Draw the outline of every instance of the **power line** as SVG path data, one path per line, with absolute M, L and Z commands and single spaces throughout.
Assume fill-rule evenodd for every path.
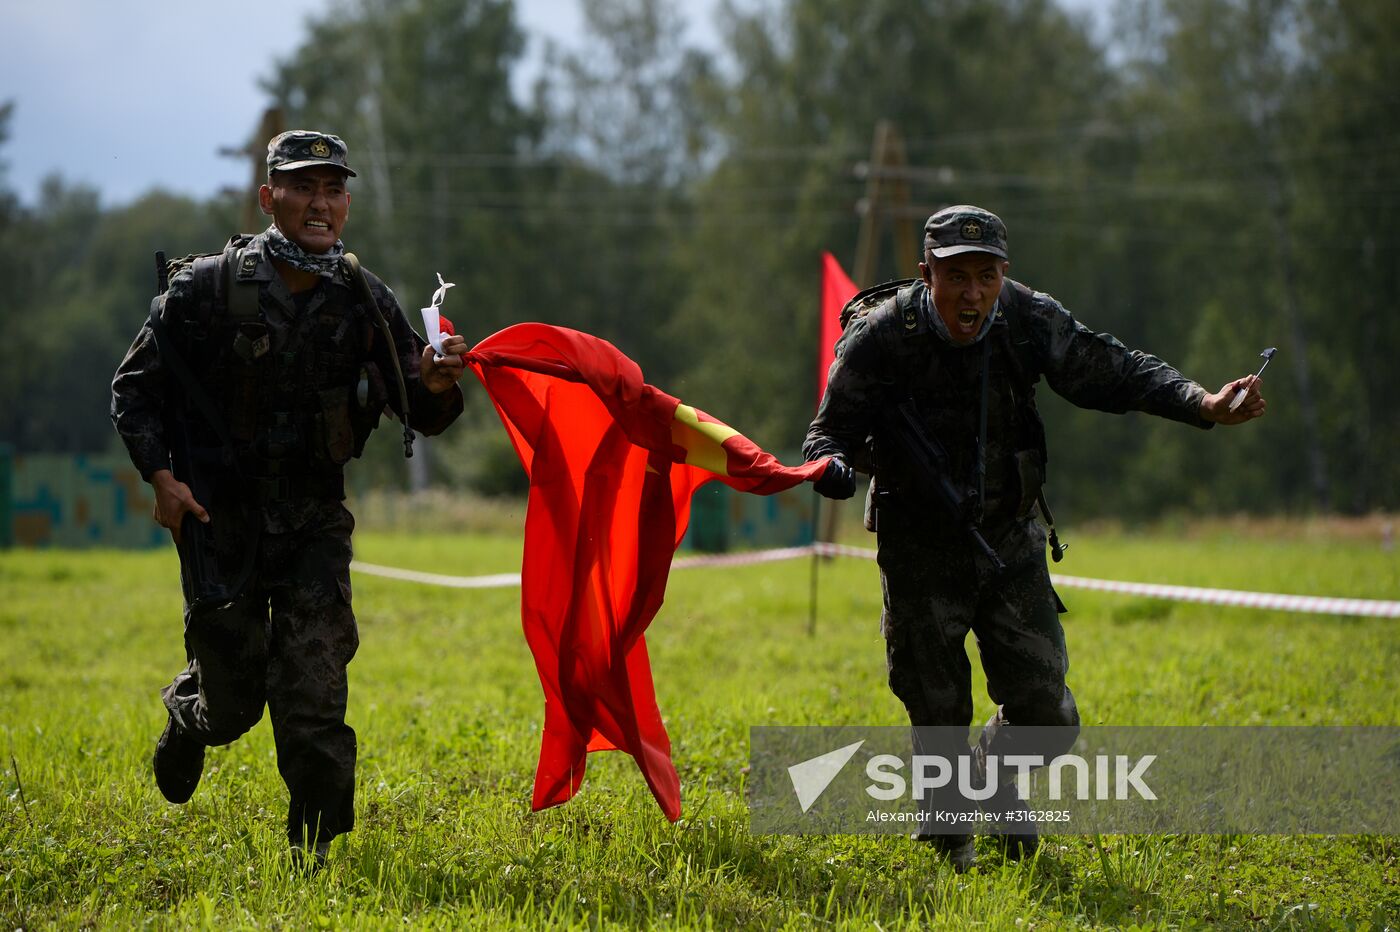
M 954 132 L 943 138 L 908 141 L 907 148 L 932 152 L 994 142 L 1009 142 L 1060 137 L 1073 140 L 1141 137 L 1164 134 L 1166 126 L 1207 128 L 1214 126 L 1234 126 L 1240 123 L 1224 120 L 1113 126 L 1097 121 L 1055 128 L 1010 128 L 997 130 Z M 376 150 L 371 154 L 396 167 L 429 168 L 500 168 L 598 171 L 597 166 L 578 154 L 558 152 L 507 151 L 450 153 L 401 150 Z M 1242 162 L 1238 150 L 1201 164 L 1255 165 L 1268 161 L 1295 162 L 1311 159 L 1354 158 L 1363 154 L 1384 154 L 1400 151 L 1400 133 L 1354 142 L 1321 143 L 1297 150 L 1289 148 L 1261 154 Z M 866 150 L 857 144 L 827 144 L 814 142 L 782 146 L 762 146 L 730 150 L 722 146 L 711 156 L 716 162 L 811 161 L 858 161 Z

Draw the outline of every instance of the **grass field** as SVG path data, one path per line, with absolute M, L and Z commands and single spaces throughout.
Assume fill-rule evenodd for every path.
M 164 803 L 150 778 L 149 755 L 165 717 L 156 692 L 183 663 L 175 555 L 165 552 L 7 552 L 0 555 L 0 788 L 0 919 L 7 929 L 94 926 L 345 928 L 555 926 L 847 928 L 1363 928 L 1400 928 L 1400 840 L 1392 837 L 1138 836 L 1052 838 L 1033 863 L 1005 864 L 987 843 L 977 872 L 958 877 L 912 841 L 889 837 L 753 837 L 742 798 L 749 726 L 775 724 L 902 724 L 902 709 L 886 688 L 875 567 L 859 560 L 824 565 L 818 636 L 807 636 L 807 564 L 676 572 L 648 643 L 684 789 L 684 819 L 667 823 L 625 755 L 593 755 L 581 795 L 565 806 L 533 815 L 528 808 L 543 700 L 519 626 L 517 590 L 465 592 L 355 576 L 362 645 L 351 670 L 350 720 L 359 733 L 358 830 L 336 842 L 328 869 L 308 879 L 290 873 L 283 832 L 285 798 L 266 721 L 234 745 L 211 751 L 196 798 L 181 808 Z M 1400 628 L 1395 621 L 1295 615 L 1066 592 L 1073 684 L 1086 724 L 1400 724 Z M 1243 537 L 1221 528 L 1193 536 L 1077 534 L 1065 571 L 1076 575 L 1298 593 L 1400 599 L 1400 559 L 1371 540 Z M 518 537 L 356 534 L 359 559 L 444 573 L 477 574 L 518 569 Z M 979 718 L 992 711 L 978 679 Z

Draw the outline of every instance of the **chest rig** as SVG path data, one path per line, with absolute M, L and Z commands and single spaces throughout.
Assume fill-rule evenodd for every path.
M 924 412 L 953 405 L 980 406 L 980 387 L 974 381 L 945 370 L 949 357 L 929 315 L 934 312 L 924 304 L 922 283 L 916 279 L 888 282 L 860 292 L 841 310 L 840 321 L 843 331 L 852 322 L 882 310 L 870 321 L 885 358 L 893 363 L 885 381 L 900 398 L 912 397 Z M 990 381 L 1009 386 L 1017 421 L 1015 429 L 1017 448 L 1035 451 L 1043 463 L 1046 456 L 1045 433 L 1034 399 L 1038 371 L 1026 315 L 1033 294 L 1024 286 L 1007 278 L 1004 283 L 990 329 L 979 346 L 967 349 L 961 358 L 975 368 L 984 364 Z M 944 393 L 953 390 L 959 397 L 950 398 Z M 939 427 L 936 417 L 929 426 Z
M 925 301 L 926 288 L 918 279 L 889 282 L 858 293 L 842 310 L 840 320 L 843 330 L 854 320 L 867 317 L 889 366 L 885 382 L 897 402 L 910 401 L 931 434 L 950 444 L 950 480 L 966 484 L 975 508 L 973 524 L 981 524 L 986 498 L 986 482 L 990 470 L 994 486 L 1020 490 L 1013 503 L 1001 502 L 999 520 L 1028 514 L 1038 505 L 1049 528 L 1053 559 L 1060 561 L 1066 548 L 1059 543 L 1043 490 L 1047 452 L 1045 430 L 1035 402 L 1035 383 L 1039 377 L 1028 317 L 1033 296 L 1029 288 L 1006 278 L 989 329 L 977 346 L 951 351 L 935 330 L 931 301 Z M 872 504 L 880 494 L 880 489 L 921 480 L 902 471 L 898 457 L 878 432 L 868 440 L 868 467 L 876 477 L 872 485 Z
M 363 301 L 327 284 L 274 335 L 262 307 L 264 283 L 258 272 L 265 258 L 247 247 L 252 238 L 245 235 L 233 237 L 222 253 L 187 260 L 193 285 L 193 305 L 184 319 L 183 341 L 200 370 L 197 377 L 218 409 L 232 454 L 259 499 L 274 500 L 303 496 L 341 497 L 340 466 L 361 452 L 369 431 L 355 429 L 370 414 L 376 422 L 387 398 L 382 380 L 370 358 L 374 331 Z

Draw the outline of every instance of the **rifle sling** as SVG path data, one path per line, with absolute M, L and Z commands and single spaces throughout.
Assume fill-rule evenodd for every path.
M 375 298 L 357 257 L 353 253 L 345 252 L 343 259 L 350 272 L 350 277 L 355 281 L 362 298 L 386 342 L 387 351 L 393 367 L 402 411 L 401 420 L 403 430 L 405 457 L 412 458 L 413 429 L 409 425 L 410 409 L 406 385 L 396 347 L 390 328 Z
M 977 487 L 977 513 L 973 524 L 980 525 L 981 511 L 985 504 L 985 451 L 987 442 L 989 389 L 989 366 L 992 340 L 997 338 L 1009 365 L 1014 403 L 1024 416 L 1040 420 L 1034 404 L 1034 383 L 1020 352 L 1029 340 L 1022 317 L 1024 304 L 1032 298 L 1031 290 L 1007 278 L 999 297 L 998 315 L 1002 320 L 983 338 L 978 443 L 975 459 Z M 927 354 L 925 378 L 930 377 L 936 365 L 936 355 L 927 349 L 931 336 L 926 327 L 906 327 L 905 332 L 893 341 L 891 348 L 902 372 L 899 380 L 911 390 L 914 382 L 910 362 L 923 354 Z M 1053 516 L 1049 509 L 1042 487 L 1038 492 L 1036 502 L 1047 524 L 1053 560 L 1059 563 L 1069 546 L 1059 541 Z M 897 301 L 910 302 L 913 292 L 905 291 L 897 294 Z M 1042 460 L 1048 459 L 1041 428 L 1041 438 L 1038 445 Z

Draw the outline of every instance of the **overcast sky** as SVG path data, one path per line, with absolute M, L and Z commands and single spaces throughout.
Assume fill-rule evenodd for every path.
M 232 3 L 207 0 L 0 0 L 0 101 L 15 101 L 9 139 L 0 149 L 9 185 L 30 203 L 43 177 L 56 171 L 69 181 L 95 185 L 108 205 L 129 201 L 157 185 L 194 196 L 207 196 L 225 186 L 246 184 L 247 163 L 217 155 L 221 147 L 240 144 L 254 131 L 267 101 L 257 87 L 277 56 L 285 56 L 300 44 L 305 17 L 328 10 L 331 0 L 238 0 Z M 579 31 L 578 0 L 516 0 L 518 15 L 529 36 L 527 60 L 538 60 L 544 36 L 565 43 Z M 689 39 L 714 44 L 709 18 L 715 0 L 688 0 Z
M 270 73 L 273 59 L 290 53 L 301 42 L 304 18 L 327 10 L 331 0 L 238 0 L 232 3 L 207 0 L 0 0 L 0 102 L 14 100 L 9 139 L 0 149 L 7 184 L 31 204 L 42 178 L 52 173 L 98 188 L 106 206 L 127 202 L 156 186 L 198 197 L 247 182 L 248 163 L 218 155 L 219 148 L 243 143 L 255 129 L 266 102 L 256 82 Z M 528 39 L 527 61 L 537 61 L 545 36 L 567 44 L 579 30 L 578 0 L 515 0 Z M 713 47 L 716 41 L 711 19 L 717 0 L 686 0 L 690 42 Z M 1095 8 L 1109 0 L 1071 0 L 1071 6 Z

